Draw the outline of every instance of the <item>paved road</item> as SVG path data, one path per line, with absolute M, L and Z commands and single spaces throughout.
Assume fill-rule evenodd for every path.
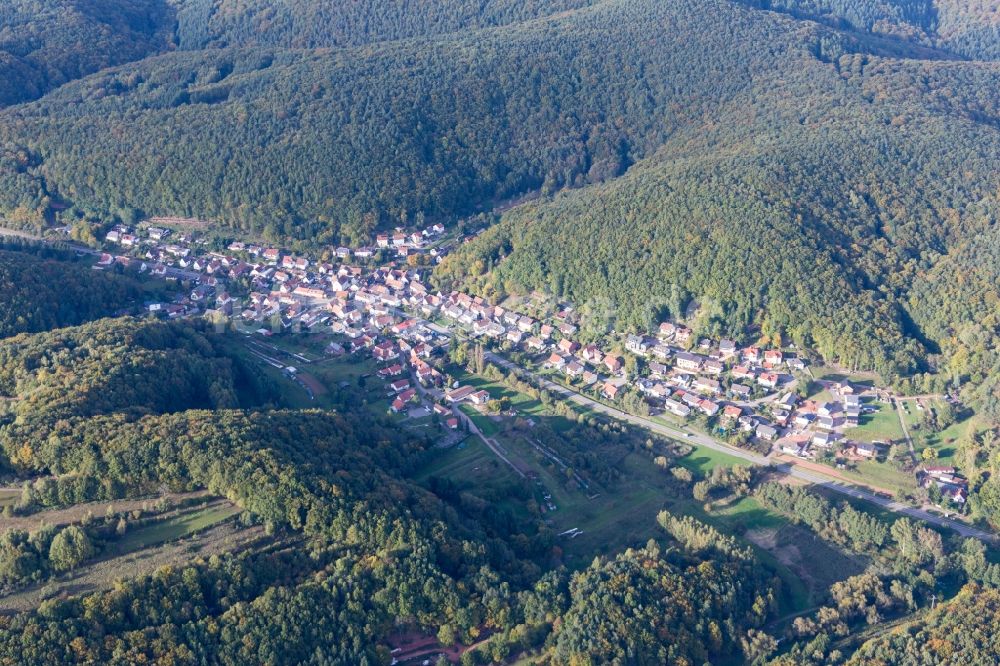
M 997 542 L 997 535 L 990 532 L 913 507 L 897 501 L 880 496 L 856 486 L 838 482 L 818 473 L 804 469 L 789 463 L 775 463 L 770 458 L 724 444 L 706 435 L 685 429 L 679 435 L 678 431 L 646 418 L 627 413 L 605 405 L 531 372 L 495 354 L 487 352 L 485 356 L 488 360 L 509 370 L 516 370 L 530 374 L 545 388 L 557 395 L 587 408 L 639 426 L 668 437 L 700 445 L 743 460 L 754 465 L 771 466 L 774 470 L 843 495 L 873 503 L 887 510 L 953 530 L 962 536 L 993 542 Z
M 488 448 L 499 458 L 518 474 L 521 478 L 526 478 L 525 473 L 512 462 L 507 456 L 505 451 L 496 440 L 486 437 L 471 418 L 467 415 L 456 405 L 452 405 L 451 410 L 454 415 L 467 425 L 469 432 L 479 437 Z M 411 368 L 410 374 L 411 380 L 421 396 L 430 399 L 432 403 L 436 401 L 437 396 L 426 389 L 418 380 L 416 374 Z

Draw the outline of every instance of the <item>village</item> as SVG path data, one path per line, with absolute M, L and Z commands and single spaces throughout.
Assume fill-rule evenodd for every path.
M 285 332 L 324 332 L 331 338 L 324 352 L 332 356 L 355 355 L 372 358 L 391 396 L 389 411 L 402 414 L 425 402 L 453 430 L 470 421 L 457 404 L 483 411 L 492 399 L 490 392 L 447 381 L 442 364 L 455 338 L 516 360 L 519 367 L 594 400 L 678 428 L 677 437 L 690 437 L 689 427 L 734 447 L 818 470 L 820 460 L 833 476 L 862 462 L 883 460 L 890 451 L 909 446 L 911 479 L 941 504 L 957 512 L 967 500 L 968 486 L 954 466 L 918 463 L 908 434 L 897 441 L 853 438 L 852 432 L 879 410 L 894 409 L 895 397 L 873 385 L 814 378 L 807 355 L 797 350 L 741 346 L 733 340 L 697 338 L 691 329 L 669 320 L 648 332 L 606 335 L 594 342 L 580 342 L 580 314 L 566 302 L 542 311 L 529 301 L 499 305 L 462 292 L 437 293 L 428 282 L 430 267 L 465 238 L 451 238 L 440 224 L 419 231 L 379 234 L 374 247 L 331 249 L 325 261 L 239 240 L 219 249 L 192 233 L 170 229 L 171 219 L 158 218 L 135 227 L 115 226 L 104 239 L 116 252 L 101 252 L 94 269 L 118 267 L 188 286 L 170 302 L 150 302 L 149 313 L 168 318 L 206 316 L 253 337 L 266 338 Z M 272 357 L 257 351 L 262 361 L 278 366 Z M 295 366 L 281 366 L 292 376 Z

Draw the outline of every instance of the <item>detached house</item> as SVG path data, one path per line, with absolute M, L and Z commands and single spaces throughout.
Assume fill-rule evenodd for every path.
M 679 369 L 691 372 L 697 372 L 701 369 L 702 361 L 702 357 L 688 352 L 678 352 L 675 358 L 676 365 Z
M 716 380 L 704 377 L 698 377 L 694 383 L 694 389 L 699 392 L 716 394 L 721 391 L 720 383 Z
M 778 437 L 778 430 L 772 426 L 765 424 L 759 424 L 756 429 L 755 433 L 758 438 L 767 441 L 772 441 Z
M 533 336 L 527 339 L 525 344 L 528 350 L 539 352 L 537 351 L 543 351 L 546 347 L 546 343 L 540 338 Z
M 739 419 L 742 414 L 742 408 L 734 405 L 728 405 L 723 410 L 723 419 L 727 421 L 735 421 Z
M 645 355 L 650 351 L 651 345 L 647 342 L 643 336 L 637 335 L 628 335 L 625 345 L 626 349 L 631 352 L 638 355 Z
M 779 381 L 779 376 L 777 373 L 767 372 L 760 375 L 757 380 L 758 384 L 767 388 L 775 388 Z
M 568 354 L 572 354 L 580 349 L 580 344 L 568 338 L 564 338 L 559 341 L 557 346 L 563 352 Z
M 704 371 L 709 374 L 718 375 L 722 374 L 724 369 L 724 365 L 720 361 L 714 360 L 707 360 L 704 364 Z
M 604 364 L 612 374 L 617 374 L 622 371 L 624 364 L 621 357 L 609 355 L 604 358 Z
M 613 400 L 618 398 L 622 391 L 623 387 L 624 386 L 612 380 L 607 380 L 602 388 L 602 395 L 607 398 Z
M 556 369 L 560 369 L 566 365 L 566 359 L 558 353 L 553 352 L 547 360 L 545 365 L 552 368 Z

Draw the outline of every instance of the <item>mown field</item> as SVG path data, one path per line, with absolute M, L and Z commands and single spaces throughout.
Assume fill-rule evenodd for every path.
M 208 497 L 197 505 L 169 510 L 164 515 L 128 528 L 121 537 L 112 541 L 94 558 L 72 571 L 47 582 L 29 586 L 0 598 L 0 612 L 21 611 L 37 607 L 43 600 L 57 596 L 83 594 L 111 587 L 117 580 L 151 573 L 162 566 L 182 564 L 196 557 L 249 548 L 265 537 L 261 526 L 245 527 L 232 520 L 241 510 L 226 500 Z M 40 512 L 31 517 L 40 523 L 55 512 Z

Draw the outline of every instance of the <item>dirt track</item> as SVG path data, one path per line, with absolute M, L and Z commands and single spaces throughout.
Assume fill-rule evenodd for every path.
M 140 509 L 145 505 L 153 505 L 161 496 L 152 496 L 143 499 L 106 501 L 94 502 L 76 505 L 63 509 L 57 509 L 41 511 L 25 516 L 0 517 L 0 532 L 15 528 L 30 531 L 37 529 L 42 522 L 51 525 L 59 526 L 81 521 L 89 512 L 96 518 L 103 518 L 108 511 L 109 506 L 117 513 Z M 184 501 L 204 497 L 208 495 L 207 491 L 201 490 L 188 493 L 169 493 L 161 495 L 175 505 Z
M 265 538 L 262 526 L 243 528 L 233 521 L 226 521 L 186 538 L 88 564 L 71 574 L 53 582 L 33 586 L 0 598 L 0 614 L 10 614 L 34 609 L 46 598 L 61 595 L 74 596 L 111 588 L 118 579 L 126 579 L 149 574 L 164 566 L 186 563 L 197 557 L 207 557 L 213 554 L 242 550 Z

